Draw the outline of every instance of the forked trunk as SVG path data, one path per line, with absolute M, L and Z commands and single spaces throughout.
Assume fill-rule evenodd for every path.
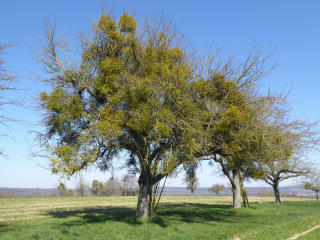
M 278 183 L 274 183 L 273 187 L 274 191 L 276 204 L 282 204 L 281 196 L 279 188 L 279 184 Z
M 232 169 L 233 177 L 234 184 L 232 184 L 233 196 L 233 208 L 241 208 L 241 188 L 238 174 L 238 170 L 236 169 Z
M 136 216 L 138 218 L 146 218 L 150 217 L 151 198 L 152 188 L 152 181 L 151 172 L 149 168 L 147 171 L 141 171 L 141 173 L 138 181 L 139 187 L 139 194 L 137 207 Z

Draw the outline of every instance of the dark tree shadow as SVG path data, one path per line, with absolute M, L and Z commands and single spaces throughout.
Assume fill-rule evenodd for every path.
M 213 205 L 209 204 L 187 203 L 175 204 L 169 204 L 163 203 L 159 205 L 156 221 L 148 222 L 150 224 L 156 224 L 164 228 L 169 226 L 171 221 L 179 221 L 187 223 L 199 223 L 208 225 L 212 225 L 216 222 L 221 222 L 236 223 L 241 221 L 242 219 L 250 217 L 249 213 L 242 212 L 240 213 L 230 205 L 221 205 L 217 204 Z M 70 216 L 77 216 L 81 219 L 77 220 L 67 221 L 60 225 L 69 227 L 91 223 L 100 223 L 108 221 L 116 221 L 126 223 L 132 226 L 138 226 L 146 222 L 135 218 L 135 209 L 123 207 L 96 207 L 94 208 L 87 208 L 76 210 L 59 210 L 47 211 L 43 214 L 54 216 L 56 218 L 66 218 Z
M 160 207 L 161 211 L 159 211 L 158 215 L 164 218 L 170 218 L 178 220 L 182 222 L 189 223 L 195 223 L 208 224 L 212 225 L 212 223 L 217 222 L 226 222 L 233 223 L 240 221 L 239 217 L 242 218 L 246 216 L 237 214 L 237 210 L 230 205 L 208 204 L 188 203 L 182 204 L 165 204 Z
M 0 224 L 0 228 L 3 228 L 8 227 L 8 224 Z
M 0 223 L 0 239 L 1 237 L 1 233 L 10 232 L 10 231 L 14 231 L 14 228 L 9 224 L 2 223 L 1 225 Z
M 44 214 L 52 216 L 56 218 L 67 218 L 71 216 L 78 216 L 81 220 L 68 221 L 60 225 L 67 226 L 76 226 L 85 224 L 90 223 L 100 223 L 108 221 L 117 221 L 124 222 L 131 225 L 138 225 L 143 224 L 139 221 L 135 219 L 135 209 L 123 207 L 95 207 L 93 208 L 85 208 L 73 210 L 64 210 L 66 209 L 53 210 L 44 212 Z

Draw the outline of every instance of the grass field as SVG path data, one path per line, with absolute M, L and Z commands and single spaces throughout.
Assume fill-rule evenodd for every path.
M 273 198 L 265 198 L 253 197 L 249 198 L 252 208 L 232 209 L 232 197 L 162 197 L 157 216 L 157 222 L 140 221 L 135 219 L 135 209 L 138 197 L 91 197 L 89 198 L 46 198 L 24 199 L 0 199 L 0 239 L 185 239 L 287 239 L 314 227 L 320 224 L 320 204 L 313 199 L 285 198 L 282 205 L 273 204 Z M 311 232 L 297 239 L 320 239 L 320 227 Z

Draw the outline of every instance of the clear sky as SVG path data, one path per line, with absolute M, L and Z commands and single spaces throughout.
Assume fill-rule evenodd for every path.
M 224 52 L 228 56 L 234 51 L 239 60 L 244 59 L 255 41 L 266 48 L 266 53 L 270 53 L 277 46 L 275 54 L 268 60 L 267 65 L 272 65 L 278 58 L 281 64 L 264 82 L 265 86 L 277 90 L 287 89 L 293 82 L 293 88 L 290 96 L 296 100 L 293 113 L 295 117 L 308 116 L 312 119 L 320 119 L 319 107 L 320 99 L 320 58 L 320 1 L 316 0 L 303 1 L 293 0 L 270 0 L 266 1 L 248 0 L 243 1 L 235 0 L 222 1 L 214 0 L 201 0 L 197 1 L 181 0 L 164 0 L 160 1 L 148 0 L 125 0 L 121 1 L 110 1 L 106 4 L 114 10 L 116 16 L 120 16 L 124 10 L 135 9 L 139 14 L 148 11 L 150 18 L 159 15 L 163 12 L 181 27 L 195 47 L 203 48 L 213 43 L 218 47 L 222 47 Z M 101 0 L 57 0 L 53 1 L 33 0 L 0 0 L 0 42 L 5 43 L 17 40 L 27 41 L 29 45 L 34 45 L 37 38 L 37 32 L 41 33 L 41 22 L 45 16 L 56 19 L 58 29 L 63 29 L 68 31 L 71 40 L 76 39 L 76 30 L 87 30 L 91 21 L 98 18 L 101 13 Z M 11 125 L 10 135 L 14 137 L 15 141 L 9 138 L 0 138 L 0 147 L 5 149 L 10 159 L 0 158 L 0 187 L 50 188 L 57 184 L 58 177 L 50 174 L 50 171 L 39 167 L 37 163 L 43 166 L 47 165 L 45 159 L 27 159 L 29 144 L 33 144 L 32 136 L 27 133 L 35 129 L 15 123 Z M 14 55 L 5 57 L 12 69 L 21 75 L 19 88 L 27 88 L 31 89 L 13 96 L 24 98 L 25 103 L 31 105 L 30 95 L 42 87 L 31 81 L 29 71 L 40 73 L 39 68 L 36 63 L 32 60 L 30 47 L 23 43 L 8 50 Z M 215 183 L 227 183 L 227 179 L 212 174 L 213 168 L 203 163 L 202 171 L 198 171 L 201 187 L 208 187 Z M 9 117 L 36 123 L 42 118 L 26 108 L 9 107 L 4 114 Z M 110 177 L 110 173 L 103 174 L 93 170 L 83 176 L 90 182 L 94 179 L 105 181 Z M 182 173 L 176 178 L 170 180 L 168 186 L 181 186 Z M 281 186 L 295 184 L 295 181 L 289 180 L 281 184 Z M 245 186 L 265 186 L 252 181 Z M 67 187 L 73 187 L 73 181 L 67 181 Z M 318 156 L 310 156 L 314 161 L 318 162 Z M 125 172 L 119 172 L 115 175 L 119 177 Z M 0 126 L 1 133 L 7 130 Z

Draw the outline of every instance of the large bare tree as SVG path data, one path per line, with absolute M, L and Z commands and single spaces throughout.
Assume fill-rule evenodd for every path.
M 12 99 L 12 93 L 19 89 L 16 86 L 18 75 L 10 69 L 6 60 L 5 59 L 5 55 L 9 54 L 7 50 L 11 47 L 16 45 L 16 42 L 9 43 L 5 44 L 0 42 L 0 125 L 4 126 L 7 129 L 9 129 L 7 122 L 18 121 L 5 114 L 5 107 L 11 105 L 21 105 L 21 101 L 17 99 Z M 11 137 L 7 132 L 1 132 L 0 137 Z M 4 149 L 0 149 L 0 155 L 5 156 Z

